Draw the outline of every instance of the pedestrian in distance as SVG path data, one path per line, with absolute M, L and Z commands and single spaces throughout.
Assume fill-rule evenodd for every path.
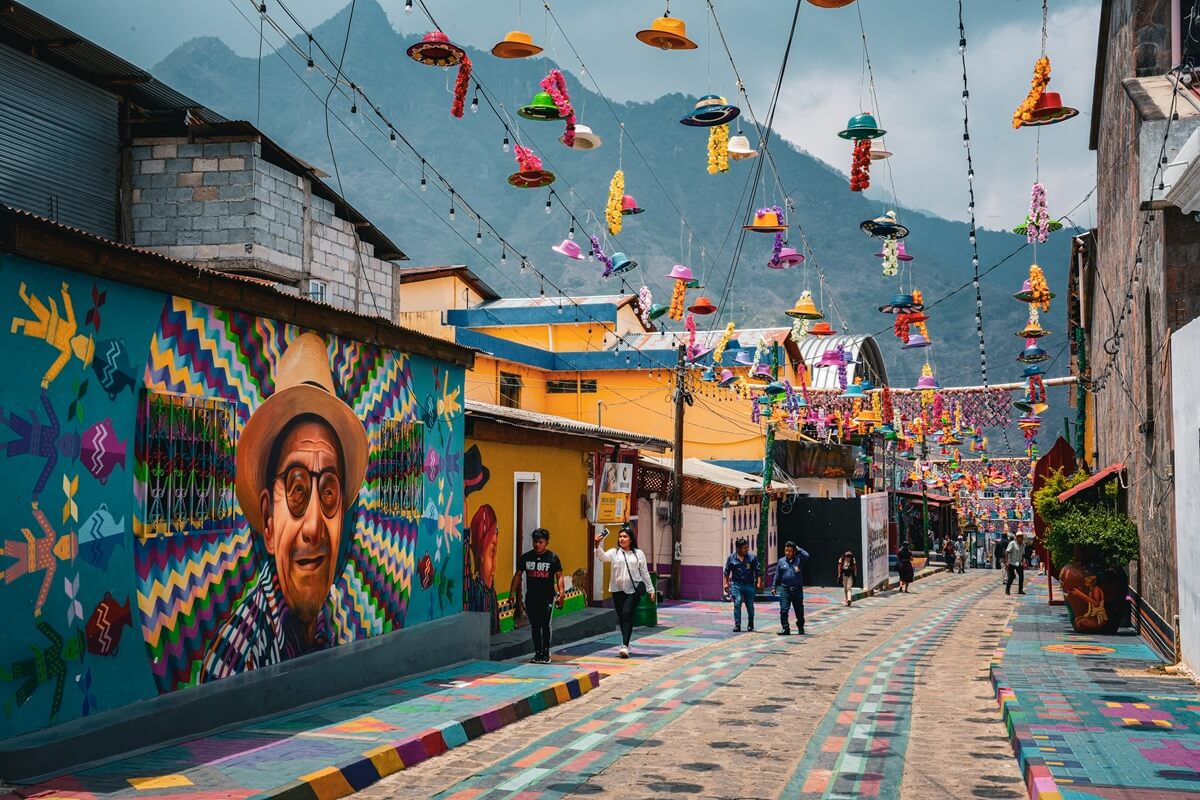
M 949 573 L 955 571 L 955 546 L 953 541 L 948 535 L 943 542 L 942 550 L 943 560 Z
M 852 551 L 848 550 L 838 559 L 837 572 L 842 583 L 844 594 L 844 602 L 847 607 L 852 606 L 852 596 L 854 581 L 857 575 L 857 563 L 854 555 Z
M 1005 587 L 1006 594 L 1011 594 L 1011 589 L 1014 578 L 1018 580 L 1018 594 L 1026 594 L 1023 590 L 1024 572 L 1023 560 L 1024 556 L 1024 536 L 1023 532 L 1017 532 L 1015 539 L 1010 539 L 1005 552 L 1007 571 L 1007 579 Z
M 996 539 L 993 547 L 994 553 L 994 568 L 998 570 L 1002 568 L 1005 562 L 1005 555 L 1006 543 L 1005 538 L 1001 537 Z
M 551 535 L 547 529 L 539 528 L 531 533 L 532 549 L 520 556 L 510 588 L 511 596 L 516 599 L 515 612 L 518 617 L 524 613 L 528 616 L 534 649 L 533 663 L 549 664 L 552 633 L 551 624 L 554 609 L 563 607 L 564 596 L 563 569 L 559 557 L 547 547 Z M 520 592 L 522 574 L 525 578 L 525 593 L 523 603 Z
M 648 593 L 651 601 L 655 600 L 655 589 L 650 577 L 645 554 L 638 548 L 636 534 L 627 523 L 618 534 L 618 546 L 605 550 L 600 546 L 607 532 L 597 534 L 594 540 L 596 557 L 611 564 L 609 587 L 617 614 L 622 643 L 619 653 L 620 658 L 629 658 L 634 613 L 641 596 Z
M 790 635 L 789 608 L 793 609 L 796 619 L 798 635 L 805 635 L 805 618 L 803 606 L 803 565 L 809 558 L 809 554 L 790 540 L 784 545 L 784 557 L 777 560 L 773 584 L 772 593 L 779 596 L 781 629 L 779 635 Z
M 899 577 L 899 591 L 903 593 L 907 593 L 911 584 L 914 580 L 913 557 L 910 543 L 906 540 L 899 550 L 897 555 L 898 563 L 897 565 Z
M 746 538 L 740 536 L 735 543 L 735 553 L 729 555 L 723 568 L 723 591 L 725 596 L 732 598 L 733 604 L 734 632 L 741 632 L 741 611 L 744 603 L 747 613 L 747 631 L 754 631 L 754 604 L 757 591 L 762 589 L 762 579 L 758 572 L 758 564 L 756 556 L 749 553 L 749 544 Z
M 964 574 L 966 565 L 966 545 L 962 536 L 958 536 L 955 545 L 955 563 L 958 574 Z

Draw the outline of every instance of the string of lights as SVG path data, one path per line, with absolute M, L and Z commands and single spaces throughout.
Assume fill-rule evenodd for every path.
M 963 140 L 966 155 L 967 171 L 969 228 L 968 239 L 972 253 L 973 286 L 975 294 L 975 324 L 979 347 L 981 380 L 984 386 L 988 386 L 987 355 L 983 319 L 983 302 L 981 290 L 975 207 L 975 174 L 971 149 L 969 117 L 970 97 L 966 56 L 967 42 L 963 11 L 963 0 L 957 0 L 958 12 L 959 51 L 962 70 Z

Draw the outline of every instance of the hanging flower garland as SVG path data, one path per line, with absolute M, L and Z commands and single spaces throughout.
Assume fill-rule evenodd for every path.
M 714 349 L 713 358 L 714 365 L 718 365 L 722 363 L 725 350 L 728 344 L 735 332 L 735 323 L 729 322 L 720 337 Z
M 916 320 L 914 324 L 917 326 L 919 332 L 926 340 L 930 340 L 926 322 L 920 318 L 922 314 L 914 314 L 913 316 Z M 914 289 L 912 293 L 915 303 L 923 306 L 924 302 L 923 293 L 918 289 Z
M 649 315 L 652 305 L 652 296 L 650 288 L 644 284 L 638 291 L 638 295 L 641 319 L 644 325 L 651 326 L 651 321 Z
M 668 314 L 669 318 L 677 321 L 683 319 L 687 288 L 686 281 L 676 279 Z
M 1030 286 L 1030 291 L 1032 298 L 1031 304 L 1038 308 L 1044 312 L 1048 312 L 1050 306 L 1051 294 L 1043 272 L 1038 265 L 1034 264 L 1030 268 L 1029 276 Z
M 771 261 L 777 263 L 779 261 L 785 241 L 784 232 L 780 231 L 775 233 L 773 245 L 772 257 Z M 781 215 L 779 219 L 783 219 Z
M 846 360 L 846 351 L 844 346 L 839 345 L 834 349 L 840 363 L 837 369 L 838 385 L 843 391 L 848 387 L 848 374 Z
M 1039 243 L 1046 243 L 1050 230 L 1050 218 L 1047 208 L 1045 187 L 1038 181 L 1032 186 L 1030 212 L 1026 226 L 1027 241 L 1032 244 L 1035 240 Z
M 880 398 L 880 405 L 879 409 L 881 418 L 885 424 L 890 423 L 894 415 L 894 411 L 891 392 L 890 388 L 885 384 L 879 394 Z
M 898 250 L 898 241 L 892 237 L 884 241 L 883 250 L 882 273 L 884 277 L 892 277 L 897 275 L 899 271 Z
M 552 97 L 561 117 L 565 119 L 566 127 L 562 140 L 567 147 L 573 146 L 575 140 L 576 122 L 576 116 L 568 94 L 565 79 L 560 70 L 552 69 L 539 85 Z
M 451 113 L 454 118 L 462 118 L 464 114 L 465 99 L 469 86 L 473 65 L 468 55 L 464 54 L 459 64 L 454 90 Z
M 621 232 L 623 224 L 622 203 L 624 192 L 624 172 L 619 168 L 614 174 L 610 184 L 610 188 L 605 213 L 609 231 L 611 235 L 617 235 Z
M 688 335 L 687 352 L 689 357 L 695 352 L 696 346 L 696 324 L 694 315 L 690 312 L 687 312 L 685 322 L 685 330 Z
M 919 392 L 921 404 L 922 408 L 928 406 L 933 403 L 936 392 L 930 389 Z M 922 377 L 933 378 L 933 372 L 930 364 L 926 363 L 922 368 Z
M 894 335 L 905 344 L 909 343 L 911 319 L 916 315 L 908 312 L 896 313 L 894 324 Z
M 870 178 L 869 173 L 871 160 L 870 156 L 871 146 L 871 139 L 857 139 L 854 145 L 852 157 L 852 167 L 850 173 L 850 191 L 860 192 L 870 187 Z
M 542 160 L 530 149 L 526 148 L 519 144 L 515 144 L 514 149 L 515 159 L 521 172 L 535 172 L 542 170 Z
M 708 150 L 708 160 L 707 171 L 711 174 L 728 172 L 729 166 L 728 144 L 729 140 L 729 126 L 726 124 L 714 126 L 709 129 Z
M 1015 129 L 1032 120 L 1032 112 L 1041 98 L 1050 80 L 1051 65 L 1048 56 L 1042 56 L 1035 64 L 1033 77 L 1031 81 L 1031 87 L 1027 96 L 1013 114 L 1012 127 Z
M 591 254 L 604 265 L 605 269 L 602 273 L 602 278 L 608 278 L 612 273 L 612 260 L 604 252 L 598 237 L 593 235 L 589 237 L 591 248 Z
M 805 319 L 794 319 L 792 329 L 790 334 L 792 341 L 799 343 L 802 339 L 808 335 L 809 329 L 811 324 L 811 320 Z
M 750 370 L 750 374 L 754 374 L 757 370 L 760 364 L 762 357 L 767 354 L 768 344 L 765 337 L 760 336 L 757 343 Z

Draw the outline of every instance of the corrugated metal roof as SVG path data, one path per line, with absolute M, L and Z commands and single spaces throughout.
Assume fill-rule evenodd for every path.
M 813 365 L 827 352 L 842 346 L 855 362 L 847 367 L 847 379 L 851 384 L 858 374 L 879 386 L 887 383 L 886 366 L 877 343 L 870 335 L 835 335 L 824 337 L 806 336 L 799 343 L 800 350 L 806 364 Z M 817 390 L 829 390 L 840 389 L 836 367 L 810 368 L 810 387 Z
M 474 308 L 481 309 L 537 308 L 554 307 L 561 305 L 568 305 L 573 302 L 582 305 L 610 305 L 620 308 L 637 300 L 635 295 L 594 295 L 592 296 L 543 296 L 523 298 L 501 298 L 479 304 Z
M 465 409 L 468 415 L 484 416 L 500 421 L 531 429 L 548 430 L 567 435 L 577 435 L 618 442 L 652 449 L 662 453 L 669 445 L 668 441 L 653 436 L 579 422 L 568 418 L 520 409 L 513 408 L 467 399 L 465 403 Z
M 456 276 L 473 288 L 486 300 L 498 299 L 499 295 L 466 265 L 450 265 L 415 267 L 408 267 L 397 270 L 393 275 L 401 284 L 414 283 L 446 276 Z
M 732 350 L 740 344 L 741 348 L 755 348 L 760 338 L 766 338 L 767 342 L 785 344 L 791 327 L 780 328 L 737 329 L 729 346 Z M 626 341 L 635 349 L 659 349 L 676 346 L 687 341 L 688 335 L 685 331 L 669 331 L 665 333 L 657 332 L 626 336 Z M 707 348 L 713 348 L 725 331 L 721 329 L 696 332 L 696 343 Z
M 763 487 L 761 477 L 734 470 L 695 458 L 686 458 L 683 462 L 683 471 L 685 476 L 736 489 L 742 492 L 759 490 Z M 640 460 L 648 465 L 673 470 L 674 463 L 672 458 L 647 455 L 641 455 Z M 787 492 L 791 489 L 787 484 L 772 480 L 771 487 L 773 491 Z

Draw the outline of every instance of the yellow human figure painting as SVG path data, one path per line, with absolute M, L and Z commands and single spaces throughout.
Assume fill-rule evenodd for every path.
M 60 314 L 54 298 L 48 298 L 49 308 L 35 295 L 28 293 L 26 284 L 22 282 L 19 287 L 19 296 L 34 315 L 34 319 L 12 318 L 11 333 L 20 332 L 29 337 L 43 340 L 57 350 L 59 354 L 44 375 L 40 385 L 44 389 L 48 388 L 74 355 L 86 366 L 91 363 L 94 353 L 94 342 L 90 337 L 77 333 L 77 325 L 67 282 L 61 284 L 64 316 Z

